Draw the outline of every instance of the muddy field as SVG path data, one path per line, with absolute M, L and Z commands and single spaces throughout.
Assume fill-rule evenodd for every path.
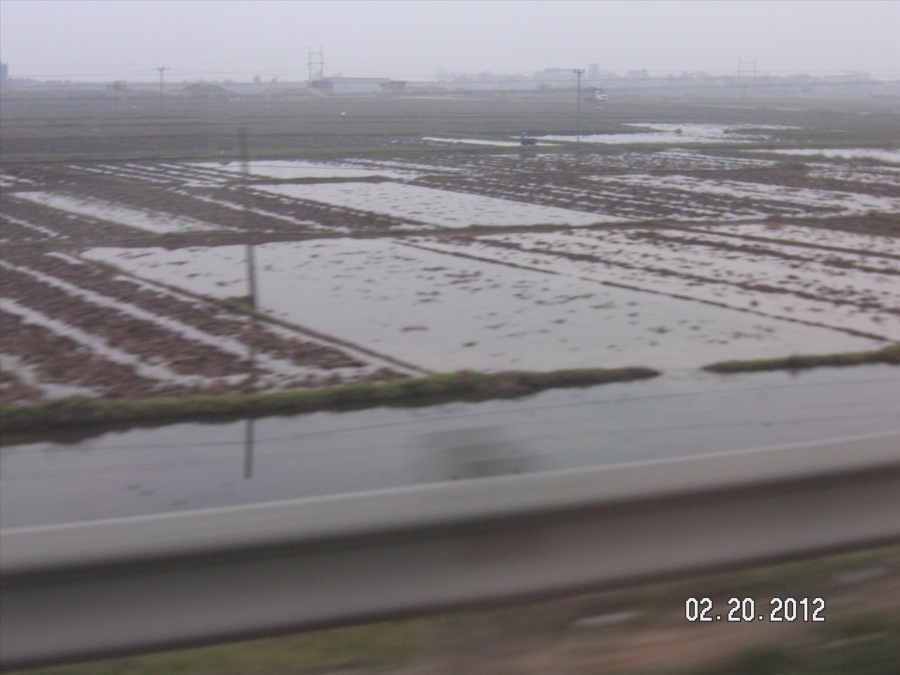
M 1 105 L 0 302 L 3 403 L 32 401 L 74 394 L 121 397 L 284 389 L 383 379 L 466 368 L 486 371 L 644 365 L 660 368 L 694 368 L 718 360 L 875 349 L 900 339 L 900 157 L 895 136 L 900 112 L 879 101 L 761 101 L 740 107 L 734 101 L 632 98 L 572 115 L 573 102 L 559 95 L 343 96 L 284 99 L 165 100 L 103 96 L 29 98 L 5 95 Z M 256 313 L 249 312 L 246 243 L 252 243 L 259 284 Z M 237 126 L 249 129 L 252 160 L 245 178 L 236 150 Z M 522 130 L 540 140 L 528 149 L 514 145 Z

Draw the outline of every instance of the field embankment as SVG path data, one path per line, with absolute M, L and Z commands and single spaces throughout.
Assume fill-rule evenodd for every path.
M 722 361 L 707 365 L 703 369 L 710 372 L 721 373 L 753 372 L 758 371 L 781 370 L 797 370 L 821 367 L 839 367 L 883 363 L 891 365 L 900 365 L 900 344 L 895 344 L 879 350 L 860 352 L 814 355 L 794 355 L 782 358 L 754 360 L 740 360 Z
M 372 383 L 355 384 L 314 389 L 260 394 L 233 394 L 165 399 L 130 399 L 115 400 L 74 397 L 36 404 L 4 407 L 0 416 L 0 430 L 4 433 L 126 423 L 166 423 L 178 420 L 247 417 L 331 410 L 341 410 L 383 405 L 418 406 L 458 400 L 472 401 L 523 396 L 547 389 L 563 387 L 581 387 L 656 377 L 659 372 L 646 368 L 633 367 L 616 369 L 584 369 L 543 372 L 518 371 L 487 374 L 464 371 L 453 373 Z

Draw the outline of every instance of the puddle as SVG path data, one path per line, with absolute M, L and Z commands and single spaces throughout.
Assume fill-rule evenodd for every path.
M 550 135 L 540 136 L 542 140 L 573 142 L 579 140 L 584 143 L 609 144 L 683 144 L 706 143 L 740 143 L 757 142 L 768 139 L 770 136 L 761 132 L 767 130 L 786 129 L 795 127 L 769 126 L 745 126 L 687 123 L 683 124 L 627 123 L 622 126 L 638 127 L 644 129 L 652 129 L 648 132 L 608 134 L 584 134 L 577 138 L 573 135 Z
M 873 211 L 892 213 L 900 211 L 900 199 L 855 193 L 763 184 L 751 182 L 701 179 L 688 176 L 671 175 L 666 176 L 642 175 L 593 178 L 605 186 L 637 186 L 657 191 L 673 190 L 702 195 L 721 195 L 740 200 L 752 200 L 753 208 L 765 210 L 775 208 L 780 211 L 793 207 L 797 215 L 806 215 L 811 207 L 817 211 L 828 210 L 847 215 L 867 213 Z M 724 208 L 712 211 L 726 217 L 731 212 Z M 766 202 L 770 202 L 773 207 L 767 207 Z
M 771 153 L 788 155 L 836 158 L 853 160 L 864 159 L 893 164 L 900 164 L 900 150 L 868 149 L 774 149 L 770 150 L 751 150 L 747 152 Z
M 789 244 L 842 248 L 856 251 L 867 256 L 877 257 L 882 254 L 900 256 L 900 239 L 895 237 L 865 234 L 784 224 L 742 223 L 711 226 L 701 225 L 692 225 L 691 230 L 738 236 L 757 237 L 779 241 Z
M 504 147 L 516 147 L 522 145 L 521 141 L 517 140 L 501 141 L 503 140 L 469 139 L 449 138 L 431 137 L 423 137 L 422 140 L 430 142 L 454 144 L 465 144 Z M 536 145 L 547 146 L 556 145 L 553 143 L 539 143 Z
M 386 183 L 350 183 L 307 185 L 257 185 L 259 190 L 285 196 L 322 202 L 338 206 L 385 214 L 401 219 L 409 219 L 443 227 L 460 228 L 478 225 L 506 226 L 547 224 L 558 225 L 583 225 L 624 220 L 598 214 L 451 191 L 405 184 Z
M 251 176 L 287 180 L 307 178 L 367 178 L 380 177 L 390 179 L 408 179 L 416 177 L 416 172 L 408 170 L 363 168 L 347 163 L 326 163 L 295 160 L 262 160 L 248 162 L 248 171 Z M 229 163 L 202 163 L 187 165 L 200 168 L 213 168 L 217 171 L 239 176 L 243 169 L 239 161 Z
M 58 193 L 42 192 L 16 192 L 16 197 L 58 210 L 107 221 L 156 233 L 220 230 L 229 228 L 202 222 L 193 218 L 148 210 L 141 210 L 90 197 L 77 197 Z

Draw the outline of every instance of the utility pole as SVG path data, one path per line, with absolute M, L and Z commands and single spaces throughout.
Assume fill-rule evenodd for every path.
M 241 162 L 243 216 L 246 239 L 245 248 L 248 284 L 248 302 L 250 310 L 251 324 L 251 333 L 248 340 L 248 354 L 250 362 L 250 383 L 251 391 L 255 391 L 257 375 L 255 360 L 256 353 L 254 340 L 257 332 L 257 285 L 250 216 L 249 193 L 249 165 L 248 136 L 246 128 L 242 127 L 239 130 L 239 146 Z
M 244 195 L 243 206 L 245 232 L 247 236 L 247 250 L 248 295 L 251 308 L 256 310 L 256 279 L 251 237 L 248 196 L 249 172 L 248 136 L 246 128 L 242 127 L 239 130 L 239 145 L 241 160 L 242 186 Z
M 755 89 L 757 72 L 757 60 L 755 57 L 752 61 L 739 58 L 738 63 L 738 79 L 740 84 L 742 101 L 746 100 L 746 84 L 743 75 L 744 70 L 743 68 L 745 64 L 752 64 L 753 68 L 752 73 L 752 87 L 754 87 Z
M 159 96 L 160 104 L 161 106 L 163 101 L 164 79 L 164 71 L 170 69 L 166 67 L 158 67 L 153 69 L 159 72 Z
M 254 445 L 254 418 L 249 418 L 245 420 L 245 435 L 244 458 L 244 479 L 248 480 L 252 479 L 253 475 Z
M 576 115 L 576 120 L 577 142 L 580 142 L 580 138 L 581 126 L 580 122 L 581 108 L 581 76 L 585 73 L 585 69 L 574 69 L 571 71 L 577 75 L 577 92 Z

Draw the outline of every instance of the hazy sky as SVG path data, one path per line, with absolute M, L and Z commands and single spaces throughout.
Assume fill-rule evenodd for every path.
M 287 81 L 307 80 L 310 48 L 324 49 L 325 75 L 378 76 L 424 80 L 434 79 L 438 67 L 450 72 L 527 74 L 549 67 L 586 68 L 592 63 L 617 72 L 645 69 L 657 73 L 689 71 L 736 72 L 739 59 L 755 63 L 759 72 L 824 74 L 863 70 L 879 77 L 900 78 L 900 0 L 852 1 L 829 0 L 658 2 L 470 0 L 462 3 L 427 0 L 395 2 L 366 1 L 160 0 L 0 0 L 0 59 L 9 65 L 11 76 L 70 80 L 155 79 L 154 67 L 167 66 L 170 81 L 227 79 L 247 82 L 255 75 Z

